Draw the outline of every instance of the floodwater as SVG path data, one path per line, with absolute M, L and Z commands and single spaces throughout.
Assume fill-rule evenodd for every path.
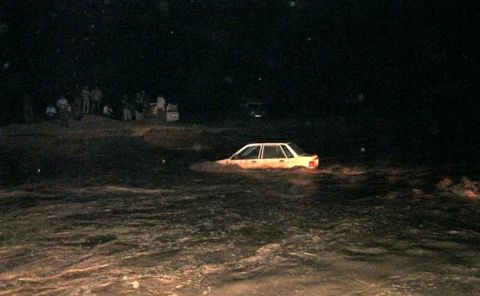
M 478 171 L 462 166 L 413 166 L 399 167 L 363 164 L 359 165 L 329 161 L 322 163 L 319 171 L 240 171 L 219 169 L 205 161 L 221 156 L 216 150 L 163 150 L 138 141 L 103 141 L 69 153 L 40 156 L 28 150 L 17 150 L 14 156 L 3 156 L 4 181 L 0 191 L 0 295 L 467 295 L 480 295 L 480 205 L 478 193 Z

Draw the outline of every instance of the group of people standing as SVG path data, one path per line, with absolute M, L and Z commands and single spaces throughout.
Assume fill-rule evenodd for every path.
M 125 121 L 136 120 L 138 121 L 144 119 L 150 105 L 146 100 L 146 92 L 142 90 L 142 91 L 136 93 L 132 96 L 127 95 L 129 94 L 124 94 L 122 98 L 122 119 Z M 160 94 L 157 98 L 155 108 L 155 112 L 164 112 L 166 109 L 166 103 L 165 98 Z
M 68 94 L 72 99 L 70 103 L 65 96 L 61 95 L 58 99 L 55 104 L 49 104 L 45 111 L 48 119 L 59 118 L 61 126 L 68 127 L 71 119 L 80 120 L 85 115 L 89 114 L 102 115 L 108 117 L 114 117 L 114 112 L 111 106 L 107 103 L 102 106 L 103 94 L 101 90 L 97 87 L 90 89 L 86 86 L 81 89 L 77 84 L 74 90 Z M 142 90 L 130 96 L 127 94 L 123 95 L 121 103 L 121 114 L 117 114 L 125 121 L 135 120 L 138 121 L 143 119 L 147 116 L 160 116 L 164 115 L 167 109 L 168 105 L 163 95 L 158 95 L 155 103 L 148 102 L 146 92 Z
M 88 86 L 86 86 L 82 89 L 79 95 L 78 84 L 76 87 L 76 93 L 75 100 L 78 100 L 80 103 L 80 96 L 81 98 L 82 114 L 100 114 L 100 110 L 103 94 L 101 90 L 97 87 L 93 88 L 94 89 L 89 90 Z
M 73 117 L 73 119 L 80 120 L 85 114 L 104 114 L 108 116 L 112 116 L 113 110 L 108 103 L 101 111 L 101 106 L 103 95 L 102 91 L 97 87 L 90 90 L 86 85 L 81 91 L 78 85 L 76 85 L 74 91 L 70 94 L 73 98 L 73 105 L 61 94 L 55 104 L 48 105 L 45 111 L 48 118 L 52 119 L 58 116 L 60 120 L 60 126 L 69 127 L 70 118 Z

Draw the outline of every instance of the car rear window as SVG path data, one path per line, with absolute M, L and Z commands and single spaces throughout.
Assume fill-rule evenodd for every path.
M 282 145 L 282 147 L 284 151 L 288 158 L 293 158 L 294 156 L 286 145 Z
M 289 146 L 294 150 L 296 154 L 300 156 L 302 155 L 306 155 L 306 153 L 299 147 L 294 143 L 289 143 Z

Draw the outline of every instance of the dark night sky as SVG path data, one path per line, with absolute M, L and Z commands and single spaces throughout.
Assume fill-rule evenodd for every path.
M 10 120 L 12 110 L 18 110 L 18 97 L 25 92 L 32 93 L 37 109 L 56 99 L 59 94 L 69 94 L 75 84 L 102 87 L 107 98 L 115 104 L 123 93 L 133 94 L 143 88 L 153 97 L 162 92 L 169 100 L 178 101 L 186 113 L 208 109 L 210 115 L 229 113 L 238 103 L 250 100 L 263 101 L 273 106 L 273 114 L 297 116 L 301 114 L 314 116 L 353 116 L 364 109 L 384 117 L 418 118 L 439 121 L 449 118 L 477 124 L 480 112 L 478 107 L 480 79 L 480 16 L 477 1 L 416 0 L 315 0 L 261 0 L 232 1 L 228 0 L 152 1 L 115 0 L 51 1 L 3 0 L 0 4 L 0 96 L 3 103 L 3 124 Z M 356 105 L 354 99 L 360 92 L 365 95 L 364 101 Z

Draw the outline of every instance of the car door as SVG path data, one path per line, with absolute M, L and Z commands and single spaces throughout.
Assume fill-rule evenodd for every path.
M 273 169 L 280 168 L 289 168 L 289 161 L 280 145 L 272 144 L 268 144 L 263 146 L 261 162 L 261 167 L 264 168 L 275 168 Z
M 232 165 L 236 165 L 244 169 L 254 169 L 259 168 L 259 163 L 260 151 L 261 145 L 252 145 L 246 147 L 236 154 L 231 158 L 230 162 Z

